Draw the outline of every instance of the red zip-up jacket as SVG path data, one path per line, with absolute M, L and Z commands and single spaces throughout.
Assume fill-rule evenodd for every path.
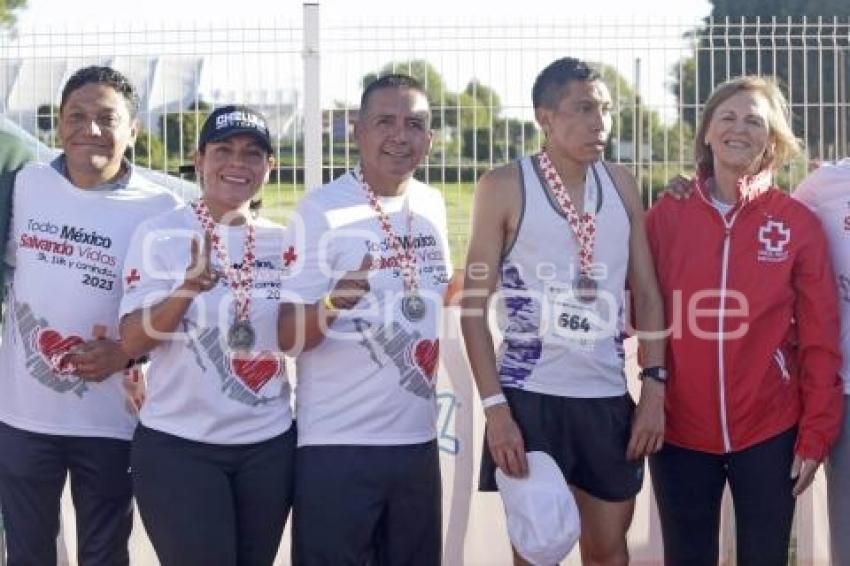
M 825 236 L 817 218 L 803 205 L 774 187 L 754 185 L 741 189 L 742 199 L 725 217 L 712 205 L 700 179 L 689 199 L 661 198 L 647 215 L 647 229 L 664 302 L 667 325 L 672 333 L 668 338 L 667 362 L 670 374 L 666 389 L 666 441 L 680 447 L 718 454 L 742 450 L 798 425 L 795 454 L 820 461 L 826 456 L 840 429 L 843 401 L 840 376 L 839 324 L 836 291 Z

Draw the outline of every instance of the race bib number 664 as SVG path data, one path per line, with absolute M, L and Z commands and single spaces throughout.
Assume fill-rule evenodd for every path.
M 600 338 L 609 334 L 606 330 L 607 325 L 600 311 L 601 304 L 599 299 L 592 302 L 583 302 L 576 297 L 572 286 L 563 283 L 549 282 L 546 287 L 549 329 L 546 335 L 554 341 L 564 344 L 572 348 L 591 352 Z

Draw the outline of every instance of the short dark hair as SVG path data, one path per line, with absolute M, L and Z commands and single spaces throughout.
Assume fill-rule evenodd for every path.
M 541 71 L 535 80 L 532 91 L 533 108 L 537 109 L 541 107 L 556 109 L 565 92 L 569 82 L 574 81 L 582 81 L 586 82 L 600 80 L 601 76 L 598 71 L 583 61 L 568 56 L 554 61 Z
M 111 87 L 124 98 L 131 118 L 136 118 L 139 106 L 139 97 L 133 85 L 122 73 L 106 66 L 89 66 L 77 70 L 68 80 L 63 88 L 60 103 L 60 112 L 63 110 L 68 99 L 73 92 L 88 84 L 101 84 Z
M 360 106 L 360 115 L 363 115 L 371 96 L 375 91 L 388 88 L 393 88 L 400 89 L 405 88 L 417 91 L 427 98 L 427 93 L 421 83 L 413 77 L 405 74 L 397 73 L 382 75 L 366 85 L 361 97 Z

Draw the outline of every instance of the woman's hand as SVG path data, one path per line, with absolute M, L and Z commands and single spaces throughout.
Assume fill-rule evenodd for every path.
M 796 497 L 802 494 L 813 482 L 816 473 L 821 463 L 812 459 L 804 458 L 795 454 L 790 477 L 797 480 L 792 490 L 792 494 Z
M 197 294 L 211 290 L 218 284 L 221 275 L 216 271 L 212 269 L 211 257 L 212 245 L 210 233 L 205 232 L 204 237 L 204 251 L 201 253 L 197 239 L 193 237 L 190 244 L 190 256 L 191 260 L 186 272 L 185 278 L 179 290 L 191 293 Z

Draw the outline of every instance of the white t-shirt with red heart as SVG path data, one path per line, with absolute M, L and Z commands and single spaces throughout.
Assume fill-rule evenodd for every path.
M 133 228 L 145 219 L 176 207 L 178 200 L 170 192 L 132 173 L 113 190 L 84 190 L 74 186 L 50 164 L 31 164 L 18 172 L 13 199 L 13 218 L 5 261 L 15 267 L 4 309 L 3 340 L 0 350 L 0 421 L 14 427 L 41 434 L 130 439 L 137 423 L 136 415 L 126 407 L 122 371 L 98 383 L 84 381 L 74 375 L 66 352 L 76 345 L 100 336 L 116 339 L 123 262 Z
M 147 371 L 147 395 L 140 413 L 140 421 L 146 427 L 193 441 L 229 445 L 262 442 L 286 432 L 291 425 L 290 392 L 283 355 L 279 351 L 277 339 L 277 314 L 282 285 L 296 254 L 294 249 L 283 248 L 285 228 L 264 219 L 256 219 L 256 249 L 249 318 L 256 335 L 255 345 L 246 352 L 231 351 L 227 343 L 228 332 L 234 321 L 234 296 L 223 277 L 215 288 L 196 296 L 173 336 L 166 336 L 150 353 L 150 365 Z M 125 295 L 121 303 L 121 315 L 158 303 L 182 283 L 191 257 L 191 238 L 203 243 L 203 229 L 191 207 L 182 207 L 142 223 L 134 234 L 125 263 L 124 278 Z M 224 244 L 232 266 L 242 266 L 246 226 L 216 225 L 216 233 Z M 213 268 L 225 271 L 214 251 L 211 255 Z
M 436 413 L 435 384 L 438 360 L 441 307 L 451 270 L 444 199 L 437 190 L 412 179 L 403 196 L 379 198 L 396 234 L 414 251 L 419 294 L 428 308 L 420 320 L 409 320 L 402 312 L 404 286 L 395 253 L 362 187 L 350 172 L 304 196 L 288 226 L 288 238 L 299 254 L 282 298 L 283 302 L 311 304 L 321 300 L 347 271 L 360 268 L 366 253 L 375 261 L 368 279 L 371 291 L 351 311 L 342 311 L 320 344 L 297 357 L 296 409 L 299 445 L 404 445 L 429 441 L 436 437 Z

